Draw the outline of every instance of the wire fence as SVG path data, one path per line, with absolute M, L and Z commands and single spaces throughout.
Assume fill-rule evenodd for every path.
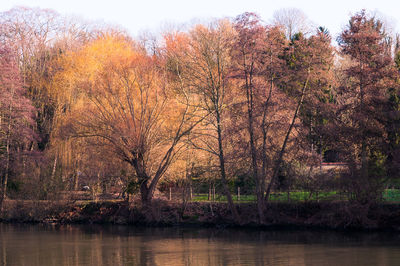
M 324 201 L 347 201 L 352 199 L 352 194 L 344 191 L 275 191 L 270 194 L 269 201 L 276 202 L 302 202 L 317 201 L 315 202 Z M 163 192 L 163 197 L 168 200 L 172 201 L 211 202 L 226 202 L 227 200 L 226 195 L 221 191 L 216 190 L 215 188 L 211 188 L 208 193 L 204 193 L 204 191 L 197 191 L 192 188 L 185 189 L 169 188 L 168 190 Z M 231 193 L 231 196 L 234 202 L 249 203 L 256 202 L 257 199 L 255 194 L 241 194 L 241 187 L 236 187 L 236 193 Z M 385 189 L 382 193 L 381 200 L 387 202 L 400 202 L 400 189 Z

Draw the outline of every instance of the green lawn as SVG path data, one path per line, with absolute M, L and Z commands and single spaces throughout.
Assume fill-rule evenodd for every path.
M 298 202 L 313 201 L 319 200 L 319 201 L 342 200 L 346 200 L 347 196 L 336 191 L 313 193 L 310 198 L 310 192 L 300 191 L 291 191 L 290 194 L 290 201 Z M 387 202 L 400 202 L 400 189 L 388 189 L 383 192 L 383 200 Z M 273 192 L 270 196 L 270 202 L 288 202 L 288 192 Z M 240 195 L 240 202 L 255 202 L 256 198 L 255 195 Z M 195 194 L 193 200 L 193 201 L 198 202 L 208 201 L 208 194 Z M 216 195 L 215 202 L 226 202 L 226 197 L 222 195 Z M 235 202 L 239 202 L 236 194 L 231 196 Z
M 193 200 L 194 201 L 198 202 L 201 201 L 208 201 L 208 194 L 195 194 Z M 255 200 L 255 196 L 253 195 L 241 195 L 240 198 L 240 202 L 254 202 Z M 220 195 L 216 195 L 215 201 L 220 202 L 226 202 L 226 196 Z M 234 201 L 238 201 L 237 195 L 232 195 L 232 197 Z
M 392 202 L 400 202 L 400 190 L 398 189 L 386 189 L 383 193 L 383 198 L 385 201 Z
M 335 191 L 329 192 L 321 192 L 317 194 L 313 193 L 310 198 L 310 192 L 296 191 L 292 191 L 294 192 L 290 192 L 290 201 L 297 201 L 322 200 L 330 200 L 337 196 Z M 270 201 L 276 201 L 283 202 L 288 201 L 288 192 L 273 192 L 270 196 Z M 240 202 L 254 202 L 256 199 L 255 195 L 240 195 Z M 195 194 L 193 200 L 194 201 L 208 201 L 208 194 Z M 226 202 L 226 196 L 220 195 L 216 195 L 215 201 L 220 202 Z M 239 201 L 237 195 L 232 195 L 233 200 L 237 202 Z

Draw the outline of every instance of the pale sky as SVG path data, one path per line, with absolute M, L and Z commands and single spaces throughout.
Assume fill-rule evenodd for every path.
M 368 10 L 385 16 L 398 32 L 400 20 L 400 0 L 291 0 L 200 0 L 194 1 L 186 0 L 65 0 L 0 0 L 0 12 L 6 11 L 15 6 L 21 6 L 47 8 L 55 10 L 64 15 L 76 15 L 88 20 L 103 21 L 107 23 L 120 25 L 129 31 L 134 36 L 146 30 L 156 33 L 166 24 L 174 24 L 189 23 L 195 19 L 204 20 L 212 18 L 234 17 L 246 11 L 255 12 L 259 14 L 263 20 L 267 22 L 271 21 L 274 11 L 284 8 L 292 7 L 301 9 L 315 25 L 327 27 L 334 37 L 339 33 L 348 22 L 350 15 L 364 8 Z

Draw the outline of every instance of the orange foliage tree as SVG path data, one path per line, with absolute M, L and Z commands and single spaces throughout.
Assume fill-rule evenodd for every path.
M 190 98 L 187 93 L 181 87 L 169 86 L 163 66 L 163 58 L 148 55 L 144 48 L 123 36 L 106 34 L 76 52 L 68 54 L 64 59 L 64 70 L 56 77 L 56 83 L 60 86 L 65 104 L 61 112 L 62 120 L 60 127 L 63 135 L 70 137 L 95 140 L 112 150 L 115 155 L 132 166 L 135 171 L 140 187 L 141 198 L 143 203 L 150 203 L 158 182 L 163 176 L 177 154 L 184 147 L 183 138 L 202 120 L 196 115 L 196 109 L 189 104 Z
M 240 221 L 238 213 L 232 199 L 228 184 L 227 156 L 226 152 L 228 147 L 227 138 L 225 127 L 228 117 L 229 109 L 233 102 L 230 102 L 228 98 L 231 88 L 231 84 L 229 80 L 229 71 L 231 62 L 231 58 L 230 54 L 235 32 L 230 22 L 226 20 L 221 20 L 210 24 L 208 27 L 201 25 L 195 26 L 188 34 L 178 33 L 167 36 L 166 41 L 169 52 L 169 64 L 176 67 L 171 69 L 175 75 L 175 79 L 189 89 L 195 97 L 196 105 L 206 118 L 199 129 L 194 132 L 193 137 L 190 142 L 195 149 L 207 152 L 213 156 L 218 160 L 219 176 L 221 180 L 223 191 L 227 198 L 228 204 L 235 220 Z

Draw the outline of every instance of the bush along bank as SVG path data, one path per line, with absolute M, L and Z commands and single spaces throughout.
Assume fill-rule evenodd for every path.
M 242 221 L 234 221 L 226 203 L 193 202 L 184 206 L 180 203 L 161 200 L 154 200 L 151 206 L 143 206 L 136 202 L 131 203 L 123 202 L 93 202 L 77 204 L 73 203 L 51 202 L 8 202 L 4 207 L 0 221 L 5 222 L 51 223 L 68 224 L 80 223 L 91 224 L 115 224 L 161 226 L 200 226 L 234 227 L 291 228 L 308 228 L 346 230 L 393 230 L 400 231 L 400 206 L 393 204 L 360 205 L 346 202 L 335 202 L 283 203 L 270 203 L 265 212 L 265 221 L 261 224 L 258 218 L 255 204 L 241 204 L 237 206 Z

